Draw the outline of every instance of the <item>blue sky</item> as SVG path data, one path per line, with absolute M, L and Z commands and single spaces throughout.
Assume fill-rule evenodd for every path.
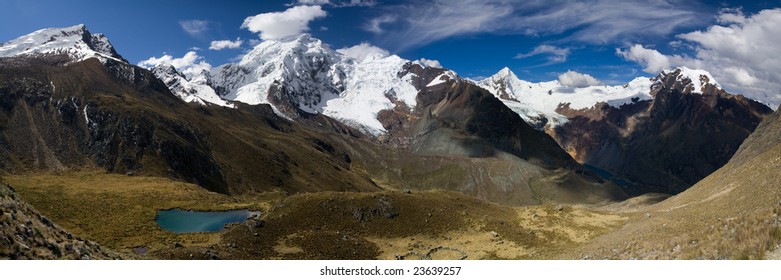
M 668 58 L 662 65 L 671 66 L 690 64 L 715 67 L 697 52 L 706 47 L 707 42 L 684 39 L 680 34 L 702 31 L 720 23 L 727 26 L 725 14 L 750 18 L 761 11 L 781 7 L 781 1 L 576 1 L 484 1 L 462 0 L 443 1 L 323 0 L 249 1 L 98 1 L 0 0 L 0 41 L 6 41 L 42 28 L 68 26 L 83 23 L 93 32 L 106 34 L 119 53 L 133 63 L 165 54 L 180 58 L 194 47 L 198 55 L 214 66 L 234 60 L 253 46 L 269 29 L 253 33 L 250 28 L 241 28 L 246 18 L 260 14 L 285 11 L 301 5 L 318 5 L 325 15 L 306 19 L 304 25 L 312 35 L 337 49 L 366 42 L 408 59 L 436 59 L 445 67 L 467 77 L 487 77 L 507 66 L 523 79 L 531 81 L 555 80 L 560 73 L 571 70 L 589 74 L 607 84 L 622 84 L 639 75 L 653 76 L 655 51 Z M 769 69 L 754 69 L 746 62 L 746 67 L 733 71 L 736 75 L 723 74 L 728 84 L 736 88 L 743 72 L 750 74 L 744 81 L 751 82 L 751 78 L 771 80 Z M 235 49 L 210 50 L 212 41 L 241 39 L 241 45 Z

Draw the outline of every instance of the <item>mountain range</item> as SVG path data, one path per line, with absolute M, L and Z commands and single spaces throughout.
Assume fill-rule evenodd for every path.
M 156 65 L 150 69 L 178 99 L 210 108 L 215 105 L 235 109 L 242 104 L 254 105 L 267 104 L 277 117 L 305 123 L 314 118 L 333 119 L 346 130 L 356 130 L 368 140 L 425 155 L 454 155 L 472 157 L 491 157 L 498 149 L 547 168 L 564 167 L 594 173 L 617 182 L 629 193 L 659 192 L 674 193 L 680 192 L 725 164 L 745 139 L 771 109 L 759 102 L 727 93 L 708 72 L 683 67 L 663 72 L 653 78 L 638 77 L 624 86 L 588 85 L 563 85 L 558 81 L 534 83 L 519 79 L 511 70 L 506 68 L 480 82 L 462 78 L 452 71 L 377 51 L 357 55 L 343 49 L 334 51 L 325 43 L 306 34 L 276 40 L 266 40 L 256 46 L 237 63 L 224 64 L 209 71 L 184 74 L 168 64 Z M 127 63 L 114 49 L 105 36 L 89 32 L 83 24 L 71 27 L 40 30 L 3 44 L 0 48 L 0 57 L 36 57 L 67 56 L 66 65 L 94 58 L 130 82 L 154 83 L 139 69 Z M 88 104 L 82 109 L 85 118 L 89 118 Z M 51 91 L 56 92 L 56 85 L 50 81 Z
M 164 177 L 196 184 L 212 192 L 235 196 L 278 192 L 287 195 L 328 191 L 355 192 L 449 190 L 508 206 L 556 204 L 606 204 L 649 193 L 678 194 L 695 185 L 702 190 L 701 181 L 730 162 L 731 167 L 759 152 L 743 143 L 748 137 L 754 145 L 771 136 L 751 134 L 763 122 L 762 132 L 778 114 L 761 102 L 726 92 L 709 72 L 682 67 L 664 71 L 652 78 L 639 77 L 622 86 L 555 81 L 534 83 L 519 79 L 508 67 L 481 81 L 463 78 L 453 71 L 421 60 L 409 60 L 379 51 L 358 55 L 345 49 L 334 50 L 320 40 L 304 34 L 260 42 L 239 61 L 196 73 L 182 71 L 162 62 L 147 69 L 132 64 L 119 55 L 105 36 L 89 32 L 83 24 L 69 27 L 42 29 L 0 45 L 0 171 L 16 174 L 95 169 L 132 176 Z
M 532 189 L 534 179 L 555 176 L 574 176 L 582 189 L 572 188 L 566 192 L 590 190 L 586 196 L 571 195 L 572 200 L 593 201 L 623 196 L 623 191 L 586 172 L 546 134 L 531 127 L 488 92 L 448 71 L 392 56 L 367 56 L 361 61 L 334 52 L 308 34 L 260 44 L 239 63 L 220 66 L 213 71 L 187 76 L 166 64 L 147 70 L 118 59 L 102 59 L 109 55 L 82 46 L 87 29 L 80 25 L 66 28 L 41 30 L 2 45 L 4 108 L 3 117 L 4 169 L 9 171 L 64 170 L 94 166 L 113 172 L 171 177 L 195 183 L 213 191 L 232 194 L 276 189 L 288 192 L 327 190 L 373 190 L 382 182 L 395 188 L 453 189 L 509 204 L 537 203 L 560 196 Z M 13 53 L 19 42 L 40 41 L 36 52 Z
M 547 132 L 576 160 L 609 177 L 615 177 L 635 194 L 648 192 L 679 193 L 725 164 L 733 155 L 741 143 L 772 110 L 762 103 L 724 91 L 712 76 L 705 71 L 680 67 L 660 74 L 653 78 L 638 77 L 624 86 L 585 86 L 577 88 L 562 86 L 558 81 L 538 83 L 531 83 L 518 79 L 508 68 L 478 83 L 484 87 L 538 128 Z
M 187 101 L 191 95 L 222 105 L 235 101 L 251 104 L 270 104 L 279 116 L 295 119 L 304 114 L 324 114 L 373 137 L 405 143 L 410 142 L 410 132 L 397 129 L 413 117 L 420 118 L 421 108 L 417 106 L 423 93 L 448 82 L 477 85 L 491 93 L 529 125 L 550 135 L 573 158 L 593 171 L 615 180 L 636 194 L 647 192 L 679 193 L 726 163 L 741 143 L 771 109 L 759 102 L 727 93 L 708 72 L 684 67 L 662 72 L 655 78 L 638 77 L 623 86 L 589 85 L 563 85 L 558 81 L 534 83 L 521 80 L 508 67 L 481 81 L 471 81 L 460 77 L 452 71 L 378 52 L 352 57 L 331 49 L 319 40 L 304 34 L 279 40 L 269 40 L 258 45 L 237 64 L 228 64 L 188 77 L 178 76 L 182 84 L 195 83 L 202 86 L 188 95 L 183 88 L 170 88 Z M 175 79 L 171 71 L 157 70 L 171 65 L 161 65 L 151 69 L 164 81 Z

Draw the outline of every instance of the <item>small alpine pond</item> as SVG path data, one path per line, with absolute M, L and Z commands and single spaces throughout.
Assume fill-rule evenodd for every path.
M 242 222 L 253 216 L 260 215 L 260 212 L 255 212 L 247 210 L 215 211 L 193 211 L 176 209 L 158 211 L 156 217 L 156 221 L 161 228 L 165 230 L 177 233 L 212 232 L 220 231 L 226 224 L 238 222 Z

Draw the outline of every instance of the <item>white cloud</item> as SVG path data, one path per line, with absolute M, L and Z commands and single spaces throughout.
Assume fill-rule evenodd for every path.
M 593 86 L 603 85 L 603 83 L 590 75 L 569 70 L 568 71 L 559 75 L 558 78 L 559 81 L 563 86 L 580 88 L 584 87 Z
M 256 39 L 250 39 L 248 42 L 249 45 L 253 47 L 257 46 L 258 44 L 262 43 L 262 40 Z
M 723 70 L 728 76 L 732 76 L 737 84 L 741 86 L 751 86 L 757 83 L 758 79 L 750 74 L 746 69 L 737 67 L 728 67 Z
M 230 49 L 234 49 L 238 48 L 242 45 L 243 41 L 239 38 L 238 38 L 234 41 L 229 40 L 225 40 L 211 41 L 209 49 L 211 50 L 215 50 Z
M 364 27 L 364 29 L 368 31 L 373 33 L 380 34 L 384 32 L 384 31 L 381 25 L 395 22 L 398 18 L 394 15 L 384 15 L 379 17 L 371 19 Z
M 679 56 L 669 56 L 662 54 L 654 49 L 649 49 L 639 44 L 635 44 L 627 50 L 623 50 L 619 48 L 616 49 L 616 54 L 629 61 L 633 61 L 645 67 L 643 71 L 653 74 L 657 74 L 664 70 L 670 69 L 672 67 L 683 65 L 686 59 Z
M 212 67 L 210 64 L 205 61 L 203 57 L 198 55 L 195 51 L 190 51 L 180 58 L 174 58 L 173 56 L 166 54 L 160 57 L 150 57 L 149 59 L 139 62 L 137 66 L 143 67 L 148 69 L 160 65 L 170 65 L 177 69 L 181 73 L 187 76 L 190 76 L 201 73 L 203 71 L 210 71 Z
M 549 64 L 557 63 L 566 62 L 569 54 L 570 54 L 570 48 L 560 48 L 555 46 L 547 45 L 540 45 L 530 52 L 526 53 L 519 53 L 513 58 L 520 59 L 544 54 L 548 54 L 547 60 Z
M 179 24 L 184 31 L 190 35 L 195 37 L 199 37 L 203 36 L 205 32 L 209 30 L 209 22 L 205 20 L 188 20 L 184 21 L 179 21 Z
M 746 18 L 742 11 L 742 9 L 738 8 L 726 8 L 721 10 L 717 19 L 721 24 L 728 24 L 732 23 L 741 24 L 746 24 Z
M 480 33 L 542 35 L 561 35 L 564 41 L 575 41 L 596 44 L 623 43 L 633 39 L 667 35 L 684 26 L 694 26 L 706 23 L 710 19 L 703 14 L 706 10 L 692 3 L 680 2 L 631 0 L 627 1 L 596 0 L 586 1 L 567 1 L 563 0 L 541 1 L 471 0 L 452 1 L 448 0 L 435 0 L 433 1 L 420 1 L 388 7 L 382 7 L 384 14 L 369 21 L 367 30 L 384 30 L 375 28 L 382 16 L 397 16 L 399 23 L 387 32 L 385 45 L 395 44 L 401 50 L 423 45 L 446 38 Z
M 418 61 L 422 64 L 427 67 L 442 68 L 444 68 L 441 63 L 437 60 L 432 60 L 424 58 L 422 58 Z
M 681 41 L 675 40 L 677 41 L 672 41 L 668 43 L 669 46 L 673 48 L 679 48 L 683 46 L 685 44 Z
M 328 14 L 319 6 L 294 6 L 282 12 L 278 12 L 262 13 L 255 16 L 247 17 L 240 28 L 247 28 L 250 32 L 260 33 L 260 38 L 264 40 L 273 40 L 291 36 L 297 35 L 309 30 L 309 22 L 315 19 L 324 17 Z
M 661 69 L 682 66 L 707 70 L 730 92 L 743 94 L 754 99 L 765 102 L 775 109 L 781 102 L 781 57 L 778 52 L 781 41 L 781 9 L 763 10 L 754 15 L 746 16 L 739 10 L 733 9 L 723 10 L 717 19 L 720 24 L 711 26 L 705 30 L 676 35 L 677 37 L 694 45 L 695 51 L 694 57 L 675 55 L 665 55 L 655 50 L 636 45 L 627 50 L 618 50 L 617 53 L 626 59 L 637 62 L 644 67 L 646 72 L 657 73 Z
M 360 61 L 364 60 L 368 56 L 374 54 L 385 57 L 391 54 L 388 51 L 375 46 L 369 44 L 363 41 L 362 43 L 348 48 L 344 48 L 336 50 L 338 52 L 346 56 Z

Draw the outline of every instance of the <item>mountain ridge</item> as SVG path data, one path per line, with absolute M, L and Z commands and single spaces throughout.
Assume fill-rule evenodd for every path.
M 623 86 L 592 85 L 566 86 L 558 81 L 532 83 L 521 80 L 508 68 L 504 68 L 495 75 L 475 84 L 502 102 L 479 110 L 472 110 L 483 99 L 473 99 L 474 104 L 452 106 L 456 99 L 435 97 L 446 102 L 430 109 L 426 99 L 454 88 L 471 92 L 459 84 L 473 84 L 467 79 L 462 79 L 453 71 L 374 50 L 359 57 L 352 57 L 349 52 L 331 49 L 328 45 L 306 33 L 277 40 L 266 40 L 257 45 L 237 63 L 229 63 L 201 73 L 181 74 L 171 65 L 157 64 L 150 70 L 180 99 L 202 105 L 213 104 L 235 109 L 237 103 L 268 104 L 277 116 L 306 124 L 314 116 L 325 115 L 362 132 L 378 142 L 426 154 L 432 151 L 454 153 L 448 156 L 493 154 L 496 148 L 529 161 L 529 150 L 522 142 L 509 143 L 538 132 L 526 130 L 526 125 L 551 136 L 556 141 L 542 140 L 549 136 L 534 136 L 533 142 L 543 146 L 555 142 L 576 160 L 646 185 L 673 184 L 673 188 L 664 191 L 679 191 L 723 164 L 760 120 L 754 116 L 748 123 L 738 120 L 724 125 L 739 126 L 737 130 L 727 129 L 732 136 L 726 137 L 705 128 L 701 134 L 726 140 L 723 156 L 712 158 L 699 165 L 708 167 L 691 175 L 680 167 L 660 166 L 668 157 L 654 156 L 648 169 L 634 166 L 647 166 L 648 160 L 634 154 L 651 155 L 644 149 L 656 145 L 642 139 L 662 134 L 660 125 L 641 125 L 653 119 L 683 118 L 699 110 L 704 114 L 714 109 L 678 108 L 662 108 L 667 99 L 690 95 L 717 96 L 698 108 L 712 108 L 719 96 L 732 100 L 708 72 L 683 67 L 661 73 L 655 78 L 640 77 Z M 490 123 L 511 122 L 516 126 L 503 126 L 506 131 L 500 132 L 491 124 L 484 124 L 485 128 L 493 127 L 491 132 L 437 117 L 438 108 L 457 108 L 469 111 L 473 116 L 457 114 L 462 122 L 483 114 L 492 114 Z M 581 169 L 554 149 L 544 148 L 546 152 L 536 154 L 538 164 Z M 127 79 L 134 79 L 134 72 L 112 60 L 103 62 Z M 741 116 L 751 116 L 755 113 L 742 113 L 753 104 L 741 101 L 728 106 L 732 110 L 738 109 Z M 455 141 L 462 148 L 442 149 L 426 144 L 427 139 L 442 145 Z M 631 136 L 634 132 L 639 128 L 654 132 L 645 136 Z M 499 135 L 514 135 L 511 141 L 492 139 Z M 516 120 L 499 107 L 506 107 L 522 119 Z M 694 116 L 690 125 L 702 125 L 702 117 Z M 687 149 L 672 149 L 674 157 L 687 153 Z M 82 24 L 65 30 L 84 30 L 80 34 L 89 33 Z M 730 118 L 727 112 L 718 111 L 714 118 Z M 655 175 L 649 177 L 636 175 L 644 172 Z M 476 137 L 477 143 L 462 136 Z M 761 109 L 747 109 L 763 114 Z M 45 33 L 58 33 L 46 28 Z M 480 148 L 467 148 L 473 144 Z M 438 94 L 427 95 L 432 90 Z M 674 123 L 679 119 L 668 119 Z
M 4 57 L 21 56 L 39 54 L 65 54 L 75 61 L 81 61 L 92 57 L 96 57 L 104 62 L 108 59 L 128 63 L 122 56 L 118 54 L 105 35 L 98 33 L 93 34 L 89 32 L 84 24 L 78 24 L 73 26 L 62 28 L 51 28 L 41 29 L 31 33 L 0 44 L 0 57 Z
M 649 94 L 654 98 L 616 107 L 605 104 L 586 109 L 561 108 L 558 112 L 568 117 L 570 121 L 554 129 L 551 133 L 560 145 L 580 162 L 597 167 L 641 185 L 636 188 L 657 192 L 677 193 L 687 188 L 728 162 L 743 141 L 772 110 L 763 104 L 739 95 L 731 95 L 714 83 L 703 83 L 699 90 L 695 90 L 690 79 L 680 69 L 661 74 L 655 78 Z
M 542 203 L 568 194 L 568 201 L 603 201 L 625 196 L 612 185 L 589 175 L 547 135 L 531 128 L 484 90 L 464 81 L 452 71 L 383 54 L 369 55 L 360 60 L 342 56 L 349 65 L 366 68 L 363 75 L 345 80 L 343 96 L 349 106 L 336 106 L 334 111 L 351 113 L 364 104 L 374 106 L 366 112 L 377 131 L 391 132 L 378 137 L 368 134 L 361 115 L 357 116 L 359 126 L 345 118 L 332 118 L 323 113 L 311 114 L 286 101 L 297 96 L 278 83 L 273 92 L 256 92 L 276 99 L 276 103 L 252 105 L 234 101 L 233 108 L 206 105 L 209 100 L 196 95 L 203 103 L 186 101 L 175 91 L 184 89 L 197 75 L 204 78 L 199 84 L 208 86 L 220 79 L 207 72 L 185 75 L 170 67 L 158 67 L 150 71 L 121 61 L 92 59 L 77 61 L 65 54 L 46 54 L 38 57 L 20 56 L 0 59 L 0 90 L 4 97 L 0 125 L 5 125 L 0 142 L 7 143 L 0 156 L 8 159 L 3 169 L 11 172 L 76 169 L 94 165 L 110 172 L 166 177 L 193 183 L 215 192 L 233 194 L 273 191 L 288 193 L 320 191 L 373 191 L 384 188 L 441 188 L 473 194 L 484 199 L 513 205 Z M 231 63 L 218 71 L 236 71 L 240 76 L 262 74 L 262 67 L 252 70 Z M 261 65 L 275 66 L 274 62 L 299 60 L 304 69 L 323 61 L 316 52 L 312 61 L 292 56 Z M 535 183 L 550 176 L 570 178 L 576 182 L 568 189 L 560 189 L 558 181 Z M 447 143 L 453 149 L 441 149 L 425 144 Z M 163 74 L 186 79 L 160 79 L 155 74 Z M 312 38 L 299 36 L 293 38 L 312 42 Z M 533 188 L 546 188 L 543 194 Z M 459 181 L 452 174 L 467 178 Z M 490 176 L 478 175 L 490 171 Z

